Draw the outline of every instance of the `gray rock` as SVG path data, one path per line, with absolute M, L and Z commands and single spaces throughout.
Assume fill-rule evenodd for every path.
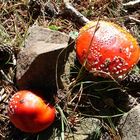
M 42 27 L 36 26 L 33 27 L 29 29 L 29 35 L 25 42 L 25 48 L 19 52 L 18 56 L 17 57 L 17 67 L 16 76 L 17 84 L 20 89 L 31 88 L 42 88 L 46 89 L 46 88 L 54 86 L 55 89 L 56 87 L 56 65 L 58 66 L 57 73 L 58 81 L 58 85 L 60 80 L 59 78 L 62 73 L 65 62 L 65 56 L 68 44 L 69 38 L 69 36 L 63 33 L 57 31 L 53 31 Z M 58 57 L 61 52 L 61 54 L 58 60 Z
M 38 42 L 50 43 L 59 44 L 63 44 L 67 45 L 65 47 L 67 46 L 69 38 L 69 36 L 64 33 L 58 31 L 50 30 L 50 29 L 35 25 L 31 27 L 30 26 L 28 33 L 29 34 L 26 40 L 25 41 L 25 47 L 30 47 L 36 44 L 36 42 L 40 41 Z
M 77 127 L 77 131 L 73 133 L 73 136 L 74 140 L 90 140 L 95 139 L 95 136 L 97 136 L 99 131 L 100 131 L 101 123 L 99 119 L 93 118 L 84 118 L 81 120 L 80 121 L 79 127 Z M 71 140 L 73 139 L 71 137 L 71 139 L 69 138 Z M 69 133 L 68 136 L 70 137 Z
M 100 120 L 95 118 L 90 117 L 88 118 L 84 118 L 80 119 L 79 123 L 75 126 L 75 131 L 71 131 L 70 133 L 70 130 L 67 125 L 65 125 L 65 129 L 67 130 L 65 130 L 64 139 L 67 140 L 92 140 L 96 139 L 98 135 L 100 132 L 101 125 L 101 121 Z M 58 123 L 60 123 L 59 125 L 57 124 L 53 124 L 53 126 L 43 132 L 40 133 L 39 137 L 40 139 L 38 140 L 62 140 L 61 137 L 62 139 L 61 131 L 61 122 Z
M 64 136 L 66 140 L 68 139 L 69 140 L 94 140 L 96 137 L 97 139 L 97 137 L 100 132 L 101 125 L 101 121 L 99 119 L 93 118 L 89 117 L 91 118 L 82 118 L 79 122 L 75 127 L 75 131 L 70 132 L 70 129 L 68 128 L 66 128 L 65 136 Z M 52 139 L 58 140 L 61 140 L 61 135 L 58 136 L 57 134 L 57 136 Z
M 120 131 L 122 138 L 122 140 L 140 140 L 140 104 L 136 106 L 123 116 L 120 121 L 118 127 Z
M 61 78 L 60 76 L 63 85 L 65 89 L 65 90 L 69 90 L 69 86 L 71 82 L 71 78 L 70 78 L 72 74 L 71 71 L 72 68 L 76 67 L 75 64 L 76 57 L 76 53 L 72 45 L 71 50 L 73 51 L 69 51 L 67 60 L 66 61 L 64 68 L 64 72 L 61 76 Z

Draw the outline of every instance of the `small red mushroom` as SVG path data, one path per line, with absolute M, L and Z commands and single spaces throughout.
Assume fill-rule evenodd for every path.
M 30 91 L 26 90 L 23 90 L 19 91 L 15 94 L 12 97 L 9 102 L 8 107 L 8 115 L 10 119 L 10 120 L 16 127 L 25 132 L 34 133 L 41 131 L 47 128 L 54 122 L 55 116 L 55 108 L 48 103 L 44 102 L 42 98 L 36 95 L 35 92 Z
M 127 73 L 136 65 L 139 60 L 140 56 L 140 49 L 136 40 L 131 34 L 124 29 L 118 25 L 114 23 L 105 21 L 91 21 L 81 28 L 79 35 L 76 41 L 76 50 L 77 56 L 81 64 L 85 66 L 85 67 L 88 71 L 95 72 L 95 74 L 105 77 L 105 76 L 110 75 L 115 78 L 121 78 Z

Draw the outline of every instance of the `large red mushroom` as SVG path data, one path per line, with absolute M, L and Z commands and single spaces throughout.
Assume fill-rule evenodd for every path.
M 104 77 L 108 75 L 109 75 L 115 78 L 121 78 L 127 73 L 136 65 L 140 58 L 140 49 L 136 40 L 130 33 L 118 25 L 114 23 L 105 21 L 91 21 L 81 28 L 79 35 L 76 41 L 76 50 L 77 56 L 81 64 L 84 65 L 87 70 L 97 74 L 97 75 L 104 76 Z
M 8 115 L 10 119 L 10 120 L 16 127 L 25 132 L 34 133 L 41 131 L 47 128 L 54 122 L 55 116 L 55 108 L 48 103 L 44 102 L 44 100 L 40 97 L 36 95 L 37 94 L 32 91 L 26 90 L 23 90 L 19 91 L 15 94 L 12 97 L 9 102 L 8 107 Z

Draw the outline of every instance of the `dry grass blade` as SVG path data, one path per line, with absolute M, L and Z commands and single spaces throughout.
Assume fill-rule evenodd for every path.
M 83 91 L 83 84 L 81 84 L 80 88 L 77 94 L 79 96 L 78 99 L 78 100 L 75 107 L 73 111 L 75 112 L 81 99 L 81 98 Z
M 118 131 L 114 126 L 112 122 L 110 122 L 110 124 L 111 126 L 107 125 L 109 124 L 103 124 L 103 127 L 107 130 L 110 135 L 112 139 L 113 140 L 121 140 L 121 136 L 120 136 Z

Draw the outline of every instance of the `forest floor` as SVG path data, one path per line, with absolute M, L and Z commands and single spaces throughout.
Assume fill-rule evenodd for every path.
M 0 139 L 3 140 L 9 139 L 10 140 L 31 140 L 36 139 L 34 140 L 42 139 L 38 136 L 41 134 L 34 134 L 30 135 L 19 131 L 10 123 L 8 118 L 6 109 L 9 99 L 17 90 L 17 86 L 15 80 L 16 64 L 6 63 L 16 58 L 17 54 L 24 46 L 25 40 L 29 27 L 36 23 L 41 26 L 57 31 L 63 32 L 69 35 L 73 35 L 74 37 L 78 34 L 79 30 L 84 24 L 84 23 L 79 22 L 77 18 L 70 14 L 66 14 L 65 7 L 65 0 L 36 0 L 38 1 L 30 0 L 2 0 L 0 3 Z M 110 82 L 113 84 L 107 82 L 102 79 L 101 78 L 99 83 L 94 85 L 94 90 L 95 94 L 91 99 L 93 98 L 94 103 L 90 101 L 90 105 L 85 103 L 89 101 L 84 94 L 76 97 L 74 103 L 79 102 L 79 104 L 84 104 L 85 108 L 82 107 L 82 111 L 85 110 L 83 115 L 78 115 L 81 113 L 81 109 L 79 106 L 78 112 L 74 112 L 69 115 L 67 111 L 66 116 L 68 123 L 70 123 L 70 126 L 73 130 L 76 124 L 76 119 L 81 119 L 84 115 L 87 116 L 96 115 L 95 118 L 99 118 L 103 122 L 96 134 L 95 139 L 100 139 L 100 131 L 106 131 L 109 136 L 114 140 L 120 140 L 120 134 L 115 126 L 118 119 L 123 113 L 128 111 L 124 106 L 125 95 L 121 94 L 126 90 L 123 86 L 118 87 L 118 83 L 115 81 Z M 137 40 L 140 46 L 140 8 L 139 4 L 129 0 L 72 0 L 68 2 L 70 2 L 73 6 L 77 10 L 89 20 L 103 20 L 115 22 L 130 32 Z M 81 85 L 72 91 L 74 92 L 82 92 L 81 87 L 84 85 L 80 84 Z M 92 86 L 91 85 L 86 85 L 86 90 L 83 92 L 92 92 L 92 88 L 89 89 L 87 88 Z M 93 114 L 89 111 L 92 105 Z M 73 106 L 69 104 L 68 109 L 73 108 Z M 139 93 L 139 89 L 132 92 Z M 103 97 L 99 92 L 105 93 Z M 104 87 L 108 87 L 108 83 L 112 86 L 108 88 Z M 60 107 L 64 102 L 63 100 L 62 103 L 60 101 Z M 137 70 L 139 72 L 139 63 L 138 65 Z M 88 79 L 84 79 L 86 84 L 87 80 Z M 71 93 L 72 98 L 75 96 Z M 101 114 L 101 110 L 106 110 L 104 111 Z M 15 58 L 11 58 L 14 54 Z M 20 139 L 17 135 L 21 135 Z M 111 91 L 114 94 L 110 94 Z M 97 102 L 95 101 L 100 100 Z

